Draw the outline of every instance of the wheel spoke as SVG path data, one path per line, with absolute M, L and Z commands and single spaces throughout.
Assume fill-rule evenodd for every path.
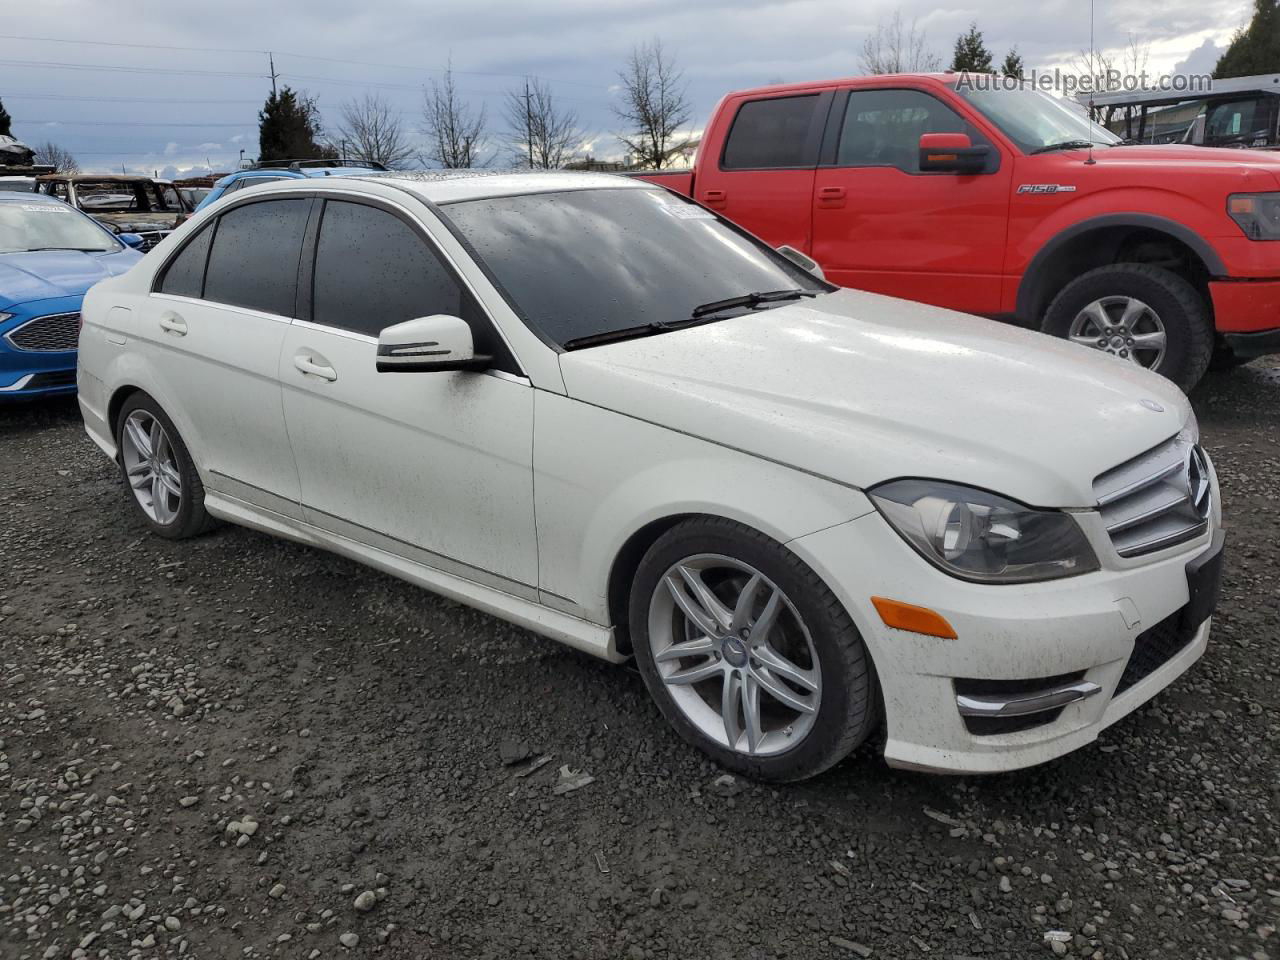
M 683 581 L 669 575 L 663 579 L 665 584 L 671 594 L 677 606 L 693 625 L 696 629 L 705 634 L 715 634 L 719 632 L 718 625 L 715 621 L 686 590 Z
M 803 669 L 784 656 L 771 646 L 763 646 L 753 651 L 753 655 L 773 674 L 809 692 L 815 692 L 820 688 L 815 669 Z
M 1138 334 L 1134 334 L 1132 338 L 1134 342 L 1132 350 L 1163 350 L 1166 345 L 1166 334 L 1162 331 L 1155 331 L 1150 333 Z
M 150 433 L 150 447 L 151 455 L 159 457 L 161 453 L 161 449 L 164 442 L 165 436 L 164 432 L 158 420 L 153 418 Z
M 1113 323 L 1109 315 L 1100 301 L 1095 301 L 1081 310 L 1081 315 L 1086 317 L 1094 323 L 1098 330 L 1104 333 L 1110 329 Z
M 755 573 L 750 578 L 739 595 L 732 612 L 730 627 L 732 631 L 736 633 L 751 624 L 751 616 L 757 599 L 762 590 L 769 589 L 761 574 Z
M 783 608 L 783 600 L 781 592 L 775 589 L 770 596 L 759 616 L 752 626 L 751 640 L 753 644 L 766 644 Z
M 754 670 L 753 675 L 754 680 L 758 687 L 783 705 L 799 713 L 815 713 L 815 708 L 810 699 L 806 699 L 795 693 L 770 672 L 768 668 L 761 667 Z
M 163 489 L 175 498 L 181 497 L 181 489 L 179 483 L 162 470 L 157 476 Z
M 1148 308 L 1145 304 L 1138 300 L 1130 298 L 1126 303 L 1120 319 L 1120 324 L 1131 329 L 1139 318 L 1146 312 Z
M 722 694 L 721 714 L 725 733 L 730 749 L 737 749 L 737 745 L 742 733 L 740 721 L 742 691 L 742 677 L 734 671 L 725 676 Z
M 1071 342 L 1084 346 L 1097 349 L 1099 346 L 1098 342 L 1101 338 L 1096 335 L 1075 334 L 1069 337 Z
M 149 434 L 144 430 L 136 419 L 131 418 L 126 421 L 125 430 L 138 453 L 144 458 L 150 458 L 152 451 Z
M 151 481 L 152 477 L 152 473 L 149 462 L 145 461 L 140 462 L 128 468 L 126 472 L 130 485 L 136 489 L 141 489 Z
M 742 700 L 748 753 L 755 754 L 758 750 L 763 737 L 760 703 L 759 697 L 760 691 L 760 684 L 753 678 L 748 676 L 743 679 L 743 691 Z
M 662 677 L 665 683 L 672 685 L 683 685 L 694 684 L 713 677 L 724 672 L 721 663 L 713 658 L 710 658 L 705 662 Z
M 160 475 L 157 473 L 152 475 L 151 493 L 153 509 L 159 514 L 162 509 L 165 505 L 165 491 L 163 480 Z
M 715 645 L 710 637 L 704 636 L 684 642 L 674 644 L 654 655 L 655 662 L 666 662 L 690 656 L 710 655 L 715 650 Z

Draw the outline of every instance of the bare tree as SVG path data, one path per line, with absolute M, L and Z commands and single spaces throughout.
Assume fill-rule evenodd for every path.
M 1135 34 L 1129 33 L 1125 47 L 1117 54 L 1109 54 L 1103 51 L 1080 50 L 1071 63 L 1079 75 L 1098 78 L 1097 93 L 1124 88 L 1124 77 L 1129 76 L 1138 78 L 1139 82 L 1145 84 L 1145 74 L 1149 65 L 1150 43 L 1140 43 Z
M 512 151 L 517 163 L 537 169 L 558 169 L 572 159 L 580 138 L 576 112 L 558 107 L 548 83 L 538 79 L 529 79 L 521 88 L 509 91 L 504 104 L 504 110 L 510 131 L 509 135 Z
M 426 157 L 445 168 L 465 168 L 487 165 L 479 159 L 485 140 L 486 112 L 483 105 L 476 111 L 461 98 L 455 84 L 450 63 L 441 82 L 432 81 L 425 91 L 424 114 L 425 129 L 428 139 Z
M 348 101 L 342 105 L 337 132 L 344 150 L 343 155 L 364 163 L 380 163 L 391 169 L 400 169 L 415 156 L 414 147 L 409 143 L 398 112 L 379 94 L 367 94 L 361 98 Z
M 49 140 L 35 146 L 34 151 L 33 163 L 43 165 L 52 165 L 55 172 L 75 174 L 80 172 L 79 164 L 71 153 L 58 145 Z
M 942 67 L 942 60 L 938 55 L 927 48 L 926 34 L 917 28 L 915 19 L 908 25 L 904 23 L 901 12 L 897 11 L 887 23 L 881 22 L 872 34 L 864 40 L 863 51 L 860 59 L 862 71 L 867 74 L 891 74 L 939 71 Z
M 622 87 L 622 104 L 614 108 L 615 113 L 630 129 L 618 137 L 628 148 L 638 165 L 659 169 L 669 164 L 671 156 L 677 149 L 687 145 L 689 139 L 679 140 L 679 128 L 689 121 L 691 113 L 683 74 L 657 38 L 649 43 L 634 46 L 623 69 L 618 74 Z

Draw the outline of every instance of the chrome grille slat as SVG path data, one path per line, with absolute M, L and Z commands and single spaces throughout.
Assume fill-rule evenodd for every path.
M 27 352 L 64 352 L 77 350 L 79 331 L 79 312 L 39 316 L 27 321 L 5 335 L 5 340 L 16 350 Z
M 1156 551 L 1199 536 L 1207 529 L 1207 518 L 1211 507 L 1207 463 L 1192 434 L 1185 431 L 1152 449 L 1098 476 L 1094 482 L 1094 491 L 1104 524 L 1118 554 L 1123 557 L 1133 557 Z

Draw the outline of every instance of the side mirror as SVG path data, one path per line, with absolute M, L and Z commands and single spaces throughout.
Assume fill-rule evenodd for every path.
M 488 368 L 493 360 L 490 356 L 475 354 L 471 328 L 463 319 L 447 315 L 433 315 L 411 320 L 383 329 L 378 338 L 376 368 L 378 372 L 432 372 L 466 370 L 478 371 Z
M 921 135 L 919 143 L 919 165 L 921 172 L 948 172 L 966 174 L 982 173 L 985 169 L 992 149 L 987 145 L 973 145 L 967 134 L 933 133 Z
M 789 245 L 783 245 L 777 248 L 777 252 L 797 266 L 820 279 L 826 280 L 824 273 L 818 262 L 804 254 L 799 250 Z
M 137 233 L 120 233 L 115 236 L 119 241 L 132 248 L 136 249 L 142 247 L 145 243 L 145 238 Z

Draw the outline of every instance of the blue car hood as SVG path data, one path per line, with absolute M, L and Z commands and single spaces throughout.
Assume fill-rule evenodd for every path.
M 0 254 L 0 308 L 32 301 L 82 295 L 96 282 L 125 272 L 142 257 L 134 250 L 124 250 L 107 253 L 95 253 L 59 250 Z

